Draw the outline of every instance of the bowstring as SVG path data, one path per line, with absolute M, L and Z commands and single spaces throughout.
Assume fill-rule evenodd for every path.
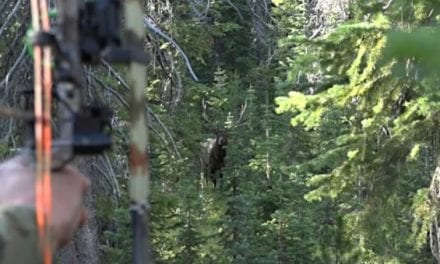
M 52 84 L 51 59 L 51 51 L 49 46 L 44 46 L 34 45 L 34 103 L 35 125 L 35 154 L 36 162 L 35 167 L 36 181 L 35 185 L 36 195 L 36 219 L 40 245 L 42 252 L 43 260 L 45 264 L 52 264 L 52 251 L 51 230 L 50 230 L 52 215 L 52 201 L 51 168 L 52 136 L 51 118 Z M 49 32 L 50 28 L 50 23 L 47 4 L 46 0 L 31 0 L 32 25 L 35 32 Z

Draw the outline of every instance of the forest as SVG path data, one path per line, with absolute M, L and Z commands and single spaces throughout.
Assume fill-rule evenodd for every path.
M 152 263 L 204 263 L 301 264 L 402 263 L 421 264 L 440 263 L 440 159 L 440 7 L 440 1 L 434 0 L 140 0 L 143 15 L 144 49 L 150 60 L 142 69 L 147 81 L 142 93 L 147 103 L 137 111 L 144 113 L 148 127 L 148 148 L 150 185 L 140 186 L 149 192 L 148 242 L 144 248 Z M 85 100 L 90 103 L 108 105 L 112 112 L 112 149 L 100 155 L 77 157 L 74 162 L 92 181 L 92 193 L 86 198 L 91 218 L 66 248 L 57 255 L 57 263 L 131 263 L 132 229 L 130 212 L 128 143 L 130 135 L 130 83 L 127 65 L 111 64 L 103 58 L 98 64 L 82 66 Z M 32 26 L 29 0 L 0 0 L 0 106 L 10 109 L 23 109 L 22 94 L 33 88 L 34 68 L 27 35 Z M 26 143 L 25 122 L 9 117 L 0 119 L 0 156 L 4 159 L 17 153 Z M 56 1 L 49 0 L 50 9 L 57 9 Z

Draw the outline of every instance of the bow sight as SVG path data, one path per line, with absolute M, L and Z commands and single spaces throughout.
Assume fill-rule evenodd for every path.
M 149 61 L 143 50 L 123 46 L 121 38 L 121 4 L 119 0 L 98 0 L 86 2 L 78 8 L 74 25 L 69 24 L 68 16 L 64 16 L 64 21 L 55 24 L 51 32 L 37 32 L 33 35 L 32 44 L 39 46 L 51 46 L 54 53 L 54 81 L 53 98 L 57 100 L 58 115 L 56 119 L 59 126 L 59 138 L 53 142 L 54 152 L 53 168 L 59 168 L 72 159 L 75 154 L 97 154 L 111 147 L 111 112 L 108 107 L 98 104 L 84 105 L 81 99 L 83 98 L 81 88 L 84 84 L 81 64 L 97 64 L 103 59 L 109 62 L 118 63 L 125 63 L 136 62 L 145 64 Z M 24 91 L 25 99 L 25 106 L 28 110 L 32 109 L 33 101 L 33 91 Z M 34 121 L 29 125 L 32 136 L 29 136 L 32 149 L 35 144 L 33 135 Z
M 80 43 L 80 49 L 82 62 L 87 63 L 96 63 L 103 59 L 115 63 L 129 63 L 131 62 L 148 63 L 148 58 L 142 50 L 138 50 L 131 48 L 125 48 L 121 46 L 120 18 L 121 4 L 119 0 L 101 0 L 92 2 L 86 2 L 84 6 L 80 9 L 79 23 Z

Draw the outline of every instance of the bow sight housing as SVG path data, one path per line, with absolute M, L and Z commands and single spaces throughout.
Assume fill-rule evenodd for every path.
M 121 45 L 120 32 L 120 13 L 121 5 L 119 1 L 111 0 L 102 1 L 91 2 L 86 2 L 80 10 L 79 20 L 80 46 L 81 58 L 84 63 L 95 63 L 99 62 L 102 56 L 102 52 L 107 49 L 120 46 Z
M 122 47 L 120 17 L 121 19 L 121 4 L 119 0 L 97 0 L 99 1 L 86 2 L 80 10 L 79 20 L 80 44 L 81 59 L 83 63 L 97 63 L 104 59 L 112 63 L 128 63 L 132 62 L 147 63 L 148 59 L 146 55 L 142 50 L 138 50 Z
M 54 154 L 54 158 L 60 159 L 53 167 L 60 168 L 77 154 L 97 154 L 111 147 L 111 112 L 109 108 L 100 104 L 85 105 L 81 102 L 83 97 L 79 91 L 83 85 L 81 64 L 98 64 L 103 59 L 109 62 L 118 63 L 127 63 L 134 62 L 147 63 L 148 59 L 144 51 L 122 46 L 121 36 L 121 4 L 119 0 L 98 0 L 87 2 L 80 6 L 76 15 L 78 23 L 74 28 L 65 21 L 55 25 L 52 32 L 37 32 L 33 37 L 33 45 L 51 46 L 54 52 L 55 62 L 53 69 L 55 78 L 54 83 L 53 96 L 58 102 L 57 107 L 60 115 L 55 118 L 60 127 L 60 139 L 53 142 L 54 151 L 58 150 L 60 157 Z M 25 106 L 28 110 L 32 110 L 33 102 L 33 91 L 24 91 L 25 98 Z M 31 135 L 30 146 L 34 149 L 34 121 L 29 123 Z M 75 43 L 70 35 L 77 35 L 76 45 L 71 43 Z

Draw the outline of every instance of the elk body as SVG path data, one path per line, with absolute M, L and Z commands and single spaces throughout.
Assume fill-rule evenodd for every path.
M 201 160 L 203 171 L 204 176 L 207 181 L 211 181 L 215 188 L 217 184 L 217 180 L 223 178 L 223 174 L 221 170 L 225 165 L 226 149 L 227 143 L 227 133 L 223 131 L 216 133 L 216 138 L 208 138 L 202 145 L 202 156 Z
M 225 166 L 226 148 L 228 144 L 228 131 L 236 127 L 241 123 L 242 119 L 247 107 L 247 102 L 245 104 L 241 106 L 241 110 L 237 119 L 229 125 L 229 127 L 221 129 L 217 128 L 215 130 L 215 138 L 209 138 L 204 142 L 202 144 L 202 148 L 201 161 L 203 176 L 207 182 L 211 181 L 215 188 L 218 181 L 223 178 L 223 174 L 222 170 Z M 208 119 L 206 112 L 207 107 L 205 102 L 203 99 L 202 103 L 203 109 L 203 117 L 207 123 L 212 127 L 213 123 Z

